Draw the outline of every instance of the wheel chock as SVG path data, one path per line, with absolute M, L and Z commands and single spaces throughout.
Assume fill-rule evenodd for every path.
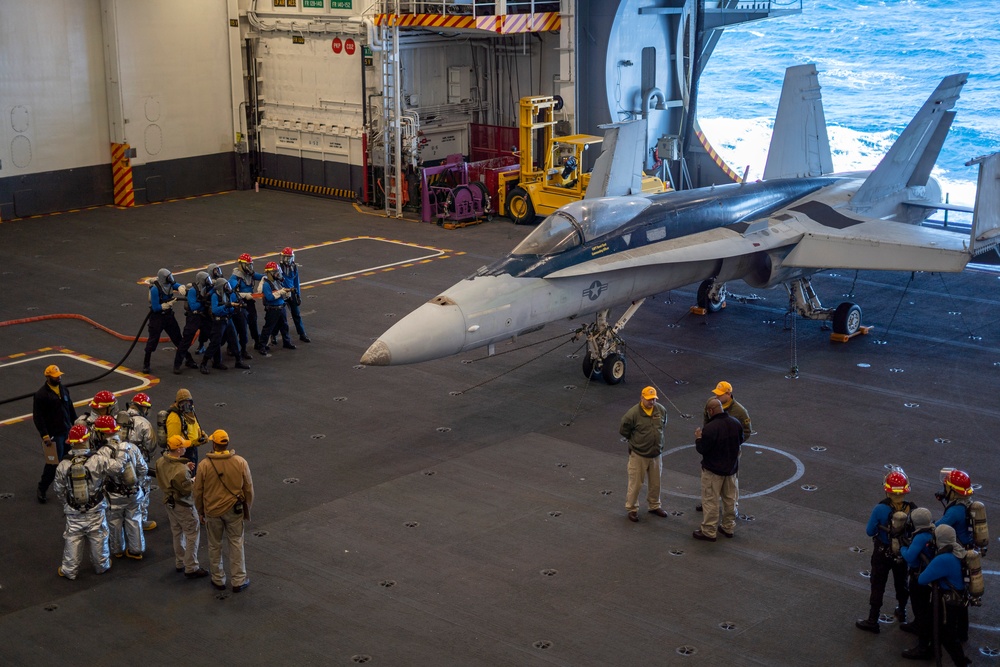
M 441 225 L 444 229 L 453 230 L 479 224 L 485 222 L 487 218 L 477 218 L 469 221 L 455 222 L 446 222 Z
M 873 326 L 860 326 L 858 330 L 852 334 L 844 334 L 832 333 L 830 338 L 832 342 L 847 342 L 852 338 L 861 335 L 867 335 L 873 327 Z
M 704 316 L 708 314 L 708 310 L 705 308 L 697 306 L 690 306 L 690 313 L 695 315 Z M 720 310 L 726 308 L 727 304 L 724 300 L 721 305 Z

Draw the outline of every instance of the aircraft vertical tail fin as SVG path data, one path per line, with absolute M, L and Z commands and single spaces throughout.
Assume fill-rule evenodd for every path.
M 979 164 L 979 173 L 971 236 L 971 254 L 975 256 L 1000 246 L 1000 153 L 975 158 L 965 165 Z
M 875 169 L 869 175 L 852 199 L 850 208 L 862 214 L 876 203 L 908 187 L 925 184 L 952 122 L 954 118 L 953 108 L 968 77 L 968 72 L 946 76 L 906 127 Z
M 830 149 L 820 87 L 815 64 L 807 64 L 787 68 L 785 75 L 763 176 L 764 180 L 779 178 L 819 176 L 833 171 Z
M 642 192 L 642 172 L 647 126 L 645 118 L 598 126 L 605 131 L 601 155 L 596 159 L 585 197 L 587 199 L 608 196 L 620 196 Z

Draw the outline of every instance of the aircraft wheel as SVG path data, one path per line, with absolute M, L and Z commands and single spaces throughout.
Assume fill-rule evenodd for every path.
M 588 351 L 585 355 L 582 366 L 583 374 L 589 379 L 596 379 L 601 376 L 601 364 L 595 362 Z
M 601 372 L 603 378 L 608 385 L 615 385 L 623 381 L 626 368 L 626 362 L 624 356 L 618 353 L 611 353 L 603 361 Z
M 527 192 L 523 189 L 518 187 L 512 190 L 507 201 L 507 207 L 509 215 L 515 224 L 519 225 L 533 223 L 535 216 L 534 207 Z
M 709 294 L 715 282 L 711 280 L 705 280 L 699 286 L 697 293 L 697 306 L 704 309 L 708 312 L 717 312 L 722 309 L 725 299 L 724 293 L 718 300 L 713 300 Z
M 849 302 L 844 302 L 839 305 L 834 313 L 833 322 L 833 329 L 834 333 L 846 335 L 852 335 L 858 331 L 861 325 L 862 313 L 861 308 L 856 304 Z

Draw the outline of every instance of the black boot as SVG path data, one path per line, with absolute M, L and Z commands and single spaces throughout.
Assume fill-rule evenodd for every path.
M 930 646 L 918 646 L 913 648 L 902 651 L 901 656 L 908 659 L 919 660 L 932 659 L 934 656 L 934 652 Z
M 857 628 L 876 634 L 879 634 L 880 630 L 879 617 L 879 609 L 873 607 L 870 611 L 868 619 L 858 619 L 855 624 Z
M 200 372 L 203 374 L 210 374 L 210 372 L 207 365 L 207 362 L 203 362 L 199 367 Z
M 150 373 L 151 352 L 145 352 L 143 365 L 142 370 L 143 373 Z

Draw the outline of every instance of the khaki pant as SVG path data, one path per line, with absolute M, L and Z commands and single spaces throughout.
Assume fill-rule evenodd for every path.
M 651 458 L 645 458 L 630 451 L 627 469 L 628 482 L 626 498 L 626 510 L 631 511 L 637 511 L 638 507 L 637 503 L 640 490 L 645 480 L 647 484 L 647 503 L 650 510 L 658 509 L 661 505 L 660 496 L 660 482 L 662 467 L 662 457 L 658 456 Z
M 703 509 L 703 521 L 701 525 L 701 532 L 710 537 L 715 537 L 720 518 L 720 497 L 722 506 L 721 529 L 729 533 L 734 533 L 736 514 L 736 503 L 738 495 L 738 489 L 735 475 L 725 476 L 715 474 L 702 468 L 701 473 L 701 493 Z
M 172 534 L 175 559 L 175 568 L 183 568 L 188 574 L 199 570 L 198 551 L 200 540 L 200 525 L 197 513 L 194 507 L 177 502 L 173 508 L 165 504 Z
M 206 517 L 206 524 L 208 539 L 208 551 L 213 584 L 226 585 L 226 575 L 223 566 L 222 543 L 225 538 L 229 563 L 230 577 L 230 583 L 235 587 L 242 585 L 247 579 L 245 566 L 244 543 L 244 522 L 242 514 L 236 514 L 231 507 L 227 512 L 218 517 Z

